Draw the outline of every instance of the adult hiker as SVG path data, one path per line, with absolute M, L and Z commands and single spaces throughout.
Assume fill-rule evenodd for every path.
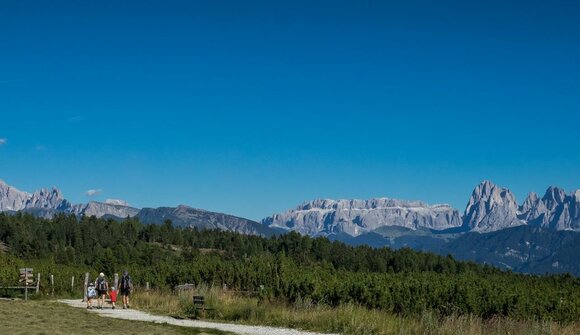
M 103 307 L 105 300 L 105 296 L 107 295 L 109 286 L 104 274 L 104 273 L 101 272 L 95 282 L 95 286 L 97 291 L 97 308 L 99 309 L 103 309 Z
M 119 286 L 119 290 L 122 297 L 123 307 L 123 309 L 130 308 L 129 301 L 129 297 L 133 288 L 132 278 L 130 276 L 127 270 L 125 270 L 124 269 L 122 278 L 120 279 Z

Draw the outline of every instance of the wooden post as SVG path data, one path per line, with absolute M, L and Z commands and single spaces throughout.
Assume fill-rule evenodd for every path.
M 74 292 L 74 276 L 72 276 L 71 279 L 71 292 Z
M 114 273 L 114 286 L 116 289 L 117 291 L 119 288 L 118 284 L 119 282 L 119 277 L 118 273 Z
M 85 274 L 84 284 L 83 301 L 84 302 L 86 302 L 88 300 L 87 295 L 87 291 L 89 279 L 89 274 L 87 271 Z
M 51 289 L 51 295 L 54 296 L 54 277 L 51 273 L 50 277 Z
M 32 276 L 33 269 L 31 268 L 21 268 L 20 271 L 20 283 L 24 282 L 25 298 L 26 301 L 28 298 L 28 284 L 33 282 L 33 274 Z
M 150 286 L 149 282 L 146 282 L 146 290 L 149 291 L 150 290 Z
M 37 295 L 39 293 L 40 283 L 40 279 L 41 275 L 39 271 L 37 274 L 36 292 Z

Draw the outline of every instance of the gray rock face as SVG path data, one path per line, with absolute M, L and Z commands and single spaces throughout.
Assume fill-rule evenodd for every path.
M 470 230 L 478 232 L 489 232 L 524 224 L 526 223 L 518 218 L 518 205 L 513 194 L 507 189 L 499 187 L 489 181 L 484 181 L 476 187 L 471 196 L 465 210 L 463 221 L 464 227 Z
M 72 213 L 79 215 L 102 217 L 107 215 L 108 216 L 112 216 L 120 218 L 132 217 L 136 215 L 139 211 L 139 209 L 127 206 L 108 203 L 96 202 L 89 202 L 88 204 L 84 204 L 74 205 L 71 210 Z
M 26 206 L 27 201 L 31 198 L 31 194 L 19 190 L 12 187 L 8 185 L 2 180 L 0 180 L 0 211 L 16 211 L 24 209 Z
M 64 199 L 60 191 L 60 190 L 53 188 L 50 190 L 46 189 L 42 189 L 34 193 L 26 203 L 25 208 L 33 208 L 50 209 L 54 209 L 58 211 L 68 211 L 71 207 L 71 203 Z
M 423 227 L 439 230 L 461 226 L 462 222 L 459 212 L 447 205 L 440 205 L 430 206 L 420 201 L 407 201 L 385 198 L 364 200 L 316 200 L 305 203 L 295 209 L 280 214 L 276 214 L 263 220 L 262 223 L 270 227 L 281 228 L 287 230 L 294 230 L 303 234 L 313 235 L 325 235 L 345 233 L 352 236 L 356 236 L 367 233 L 384 226 L 400 226 L 412 229 Z
M 580 231 L 580 189 L 567 195 L 563 189 L 555 187 L 550 187 L 541 199 L 534 193 L 530 193 L 524 203 L 520 208 L 520 218 L 527 221 L 529 225 L 556 230 L 571 230 Z
M 4 181 L 0 180 L 0 211 L 16 211 L 28 209 L 67 210 L 72 205 L 63 198 L 61 193 L 57 188 L 47 189 L 42 189 L 31 194 L 26 192 L 21 191 L 11 186 L 7 185 Z

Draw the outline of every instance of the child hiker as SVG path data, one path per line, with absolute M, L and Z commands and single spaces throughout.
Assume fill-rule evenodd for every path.
M 115 309 L 115 304 L 117 300 L 117 296 L 118 292 L 115 287 L 112 287 L 109 293 L 110 299 L 111 299 L 112 309 Z
M 94 284 L 92 282 L 88 284 L 87 291 L 87 309 L 93 309 L 92 302 L 93 304 L 93 299 L 96 298 L 97 294 Z

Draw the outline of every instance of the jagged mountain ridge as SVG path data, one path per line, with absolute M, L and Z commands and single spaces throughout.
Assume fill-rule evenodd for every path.
M 92 201 L 86 204 L 72 204 L 64 198 L 60 190 L 54 187 L 50 189 L 43 188 L 31 194 L 17 189 L 0 180 L 0 211 L 10 212 L 23 211 L 42 217 L 49 218 L 58 213 L 65 213 L 101 217 L 107 215 L 111 215 L 119 217 L 133 216 L 137 214 L 138 209 L 128 206 L 119 205 L 110 203 L 104 203 Z
M 550 187 L 542 199 L 532 193 L 520 207 L 509 189 L 498 186 L 489 181 L 482 181 L 473 191 L 463 215 L 448 205 L 439 205 L 431 206 L 419 201 L 407 201 L 384 198 L 365 200 L 342 200 L 320 199 L 307 202 L 294 209 L 265 218 L 262 223 L 268 226 L 295 231 L 313 236 L 339 234 L 346 234 L 354 237 L 371 232 L 385 226 L 398 226 L 413 229 L 426 228 L 436 230 L 470 231 L 484 233 L 524 225 L 537 226 L 554 230 L 567 230 L 580 231 L 580 189 L 568 195 L 560 188 Z
M 543 198 L 539 198 L 536 193 L 530 193 L 520 208 L 520 218 L 527 221 L 529 225 L 558 230 L 580 230 L 580 189 L 567 195 L 563 189 L 553 187 L 549 187 Z
M 254 221 L 225 214 L 196 209 L 182 205 L 175 207 L 146 208 L 142 209 L 129 206 L 124 201 L 109 199 L 105 202 L 92 201 L 85 204 L 72 204 L 63 197 L 61 192 L 57 188 L 47 189 L 42 189 L 31 194 L 7 185 L 4 181 L 0 180 L 0 212 L 16 212 L 20 211 L 29 213 L 39 217 L 52 218 L 55 214 L 60 213 L 101 217 L 117 219 L 123 219 L 129 217 L 137 217 L 140 221 L 146 223 L 161 224 L 169 218 L 176 226 L 180 226 L 203 229 L 221 229 L 246 234 L 270 236 L 277 232 L 277 231 Z
M 176 225 L 212 229 L 222 229 L 252 234 L 269 235 L 275 232 L 293 230 L 312 236 L 343 234 L 357 236 L 372 232 L 383 227 L 394 226 L 412 229 L 421 229 L 467 231 L 486 233 L 526 224 L 553 230 L 567 230 L 580 231 L 580 190 L 567 194 L 561 188 L 549 187 L 544 197 L 540 198 L 532 192 L 519 207 L 512 192 L 485 180 L 475 188 L 462 215 L 455 209 L 447 205 L 435 205 L 431 206 L 420 201 L 408 201 L 385 198 L 378 198 L 366 200 L 335 200 L 323 199 L 306 202 L 292 210 L 266 218 L 262 221 L 262 225 L 254 221 L 220 213 L 210 212 L 185 206 L 171 207 L 162 207 L 155 209 L 139 209 L 125 205 L 122 201 L 92 202 L 85 204 L 72 204 L 64 198 L 58 188 L 42 189 L 31 194 L 12 187 L 0 180 L 0 211 L 24 211 L 39 216 L 49 218 L 56 213 L 69 213 L 77 215 L 120 218 L 136 216 L 147 223 L 161 223 L 169 217 Z

